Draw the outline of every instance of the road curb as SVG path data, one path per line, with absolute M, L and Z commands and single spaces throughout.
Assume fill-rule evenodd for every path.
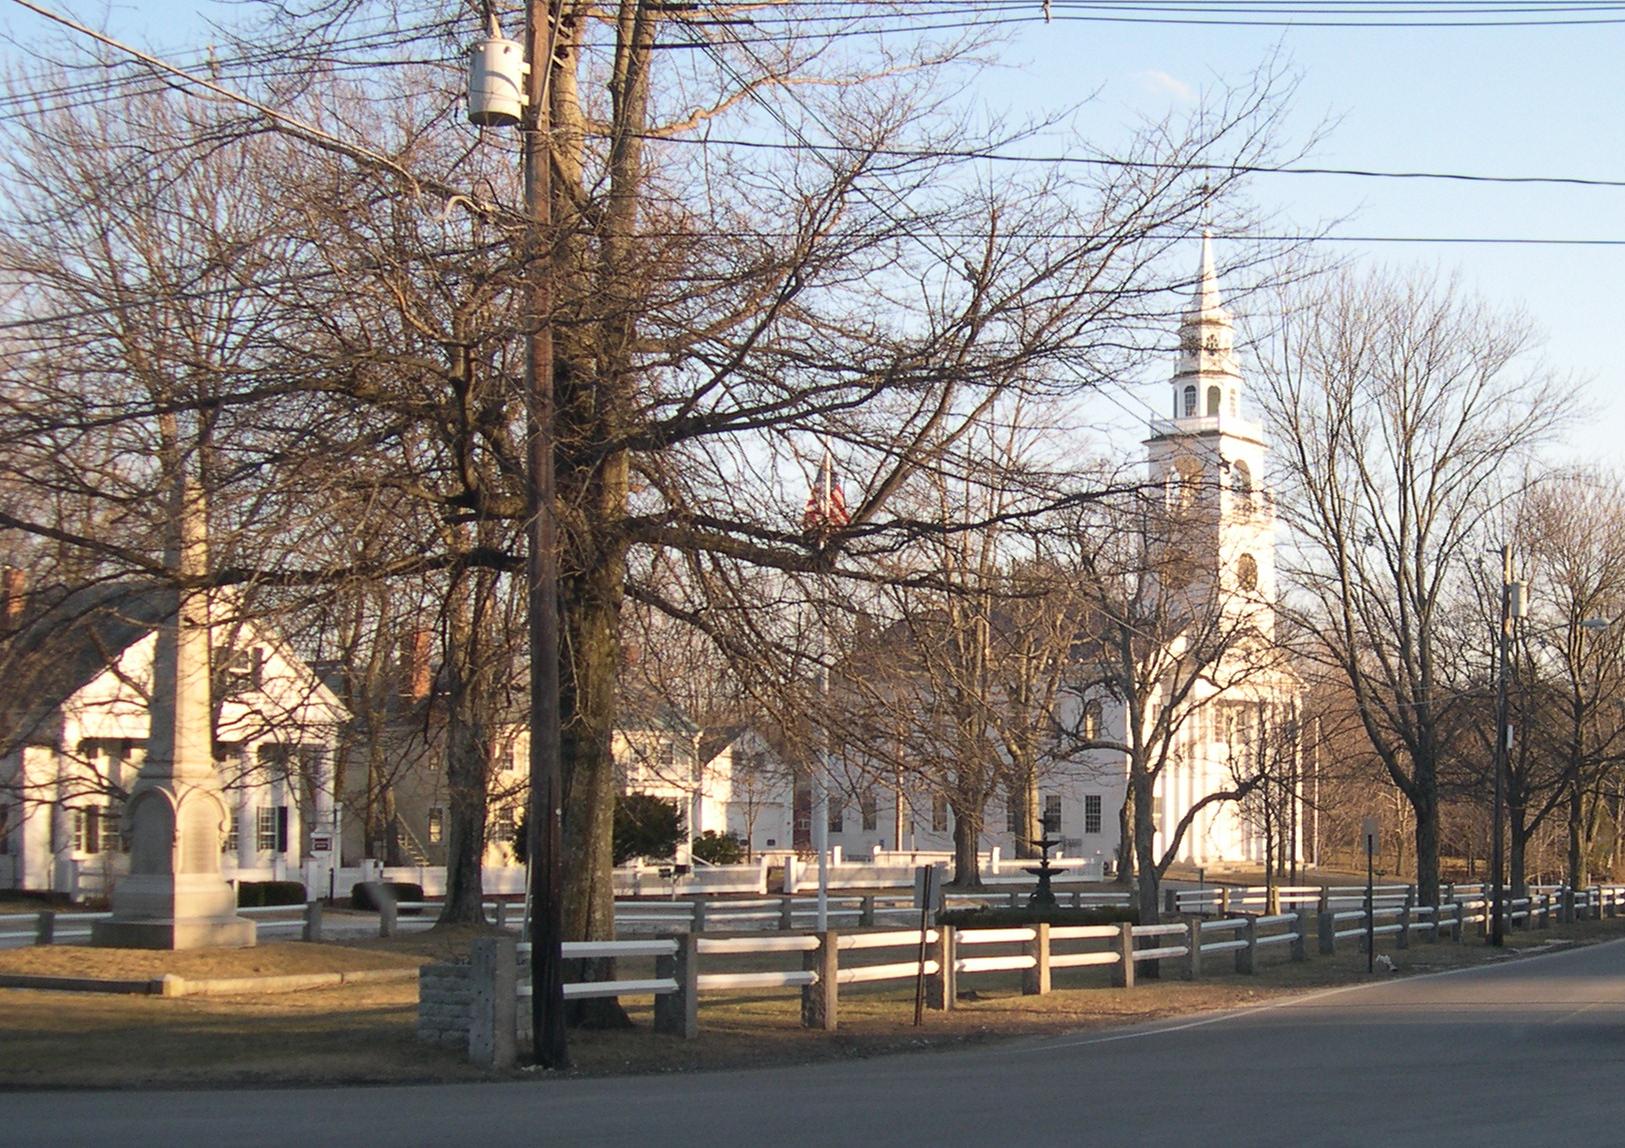
M 348 985 L 417 981 L 419 969 L 413 968 L 356 970 L 341 972 L 276 975 L 272 976 L 188 979 L 172 974 L 156 978 L 111 980 L 105 979 L 9 974 L 0 975 L 0 987 L 55 991 L 162 996 L 166 997 L 277 994 Z

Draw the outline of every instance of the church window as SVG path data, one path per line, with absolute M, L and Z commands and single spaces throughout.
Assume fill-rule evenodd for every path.
M 1194 417 L 1197 412 L 1197 388 L 1193 385 L 1187 385 L 1183 392 L 1184 405 L 1183 417 Z
M 830 797 L 828 804 L 828 828 L 830 832 L 837 833 L 844 832 L 844 801 L 839 797 Z
M 1058 795 L 1047 795 L 1044 800 L 1043 823 L 1043 830 L 1046 834 L 1052 832 L 1060 833 L 1062 826 L 1062 798 Z
M 1188 510 L 1195 502 L 1202 479 L 1202 467 L 1200 461 L 1187 457 L 1177 460 L 1176 469 L 1178 477 L 1174 501 L 1176 508 Z
M 1084 833 L 1089 834 L 1099 834 L 1102 830 L 1102 798 L 1100 794 L 1084 794 Z
M 1006 832 L 1013 834 L 1019 834 L 1023 831 L 1022 827 L 1024 798 L 1020 795 L 1013 793 L 1006 798 Z
M 1215 385 L 1209 387 L 1207 393 L 1207 416 L 1212 417 L 1220 415 L 1221 393 L 1221 388 Z
M 1236 566 L 1237 582 L 1242 591 L 1251 591 L 1256 590 L 1258 583 L 1258 568 L 1256 560 L 1249 554 L 1243 554 L 1238 558 Z
M 877 799 L 875 793 L 871 790 L 866 790 L 860 796 L 860 813 L 862 830 L 866 832 L 876 831 L 878 815 Z
M 1231 465 L 1232 486 L 1235 494 L 1241 499 L 1250 500 L 1253 493 L 1253 483 L 1250 469 L 1246 462 L 1241 460 L 1236 460 Z

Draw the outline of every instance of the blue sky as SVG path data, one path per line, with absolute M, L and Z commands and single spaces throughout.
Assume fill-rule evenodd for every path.
M 1138 117 L 1181 110 L 1206 89 L 1243 78 L 1277 49 L 1301 78 L 1289 123 L 1300 141 L 1329 121 L 1332 125 L 1309 159 L 1320 167 L 1625 178 L 1625 26 L 1469 29 L 1230 28 L 1056 21 L 1022 25 L 996 50 L 1003 66 L 983 98 L 1034 114 L 1099 93 L 1079 121 L 1089 132 L 1120 133 Z M 1400 266 L 1440 264 L 1459 271 L 1466 285 L 1501 306 L 1525 308 L 1546 335 L 1545 356 L 1558 371 L 1576 376 L 1596 411 L 1557 454 L 1566 459 L 1607 459 L 1613 443 L 1625 438 L 1625 396 L 1619 396 L 1620 331 L 1625 330 L 1625 248 L 1375 245 L 1337 245 L 1343 256 Z M 1359 235 L 1625 238 L 1625 189 L 1527 187 L 1301 176 L 1261 176 L 1251 189 L 1256 200 L 1287 223 L 1307 225 L 1343 218 L 1334 230 Z M 139 43 L 173 50 L 204 34 L 199 12 L 230 13 L 231 5 L 155 0 L 110 6 L 58 4 Z M 22 41 L 48 34 L 39 18 L 13 7 L 8 20 L 11 34 Z M 1143 396 L 1160 411 L 1165 394 L 1152 383 Z
M 1021 60 L 1019 98 L 1044 106 L 1099 88 L 1100 116 L 1117 115 L 1119 122 L 1180 107 L 1223 80 L 1239 81 L 1277 48 L 1301 77 L 1290 122 L 1302 140 L 1324 122 L 1332 125 L 1308 160 L 1315 166 L 1392 170 L 1625 178 L 1625 66 L 1625 27 L 1469 29 L 1228 28 L 1061 23 L 1027 27 L 1002 54 L 1012 65 Z M 1619 396 L 1624 248 L 1339 245 L 1337 253 L 1397 267 L 1437 264 L 1460 271 L 1464 284 L 1499 305 L 1524 308 L 1546 334 L 1545 355 L 1555 369 L 1579 377 L 1598 412 L 1557 452 L 1566 459 L 1605 459 L 1625 431 L 1625 397 Z M 1625 238 L 1625 189 L 1554 188 L 1301 176 L 1265 176 L 1252 187 L 1258 202 L 1305 226 L 1348 217 L 1333 230 L 1350 235 Z

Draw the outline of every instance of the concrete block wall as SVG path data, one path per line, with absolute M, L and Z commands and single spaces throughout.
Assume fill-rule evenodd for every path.
M 417 1019 L 418 1040 L 450 1048 L 466 1049 L 468 1045 L 472 991 L 469 980 L 470 968 L 468 964 L 436 964 L 421 967 L 419 974 L 419 999 Z M 516 1038 L 522 1045 L 532 1039 L 531 1011 L 528 998 L 522 998 L 517 1009 Z M 530 974 L 529 961 L 521 958 L 518 967 L 518 982 L 527 983 Z
M 417 1024 L 417 1035 L 419 1040 L 450 1048 L 466 1048 L 470 1023 L 471 988 L 469 982 L 469 966 L 465 964 L 435 964 L 421 967 L 419 975 L 419 998 Z

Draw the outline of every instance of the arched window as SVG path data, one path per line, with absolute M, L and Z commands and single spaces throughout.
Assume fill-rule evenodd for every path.
M 1175 504 L 1177 508 L 1184 509 L 1191 507 L 1196 501 L 1202 480 L 1202 467 L 1200 462 L 1190 457 L 1182 457 L 1175 462 L 1178 478 L 1177 490 L 1175 494 Z
M 1194 417 L 1197 412 L 1197 388 L 1193 385 L 1187 385 L 1183 390 L 1184 406 L 1184 417 Z
M 1220 415 L 1221 397 L 1221 388 L 1216 385 L 1208 387 L 1207 396 L 1207 414 L 1210 418 Z
M 1250 469 L 1244 460 L 1236 460 L 1231 463 L 1231 473 L 1233 490 L 1238 499 L 1251 501 L 1253 492 L 1253 483 Z
M 1237 584 L 1242 591 L 1249 592 L 1256 590 L 1258 583 L 1258 568 L 1256 560 L 1249 554 L 1243 554 L 1237 559 L 1236 566 Z

